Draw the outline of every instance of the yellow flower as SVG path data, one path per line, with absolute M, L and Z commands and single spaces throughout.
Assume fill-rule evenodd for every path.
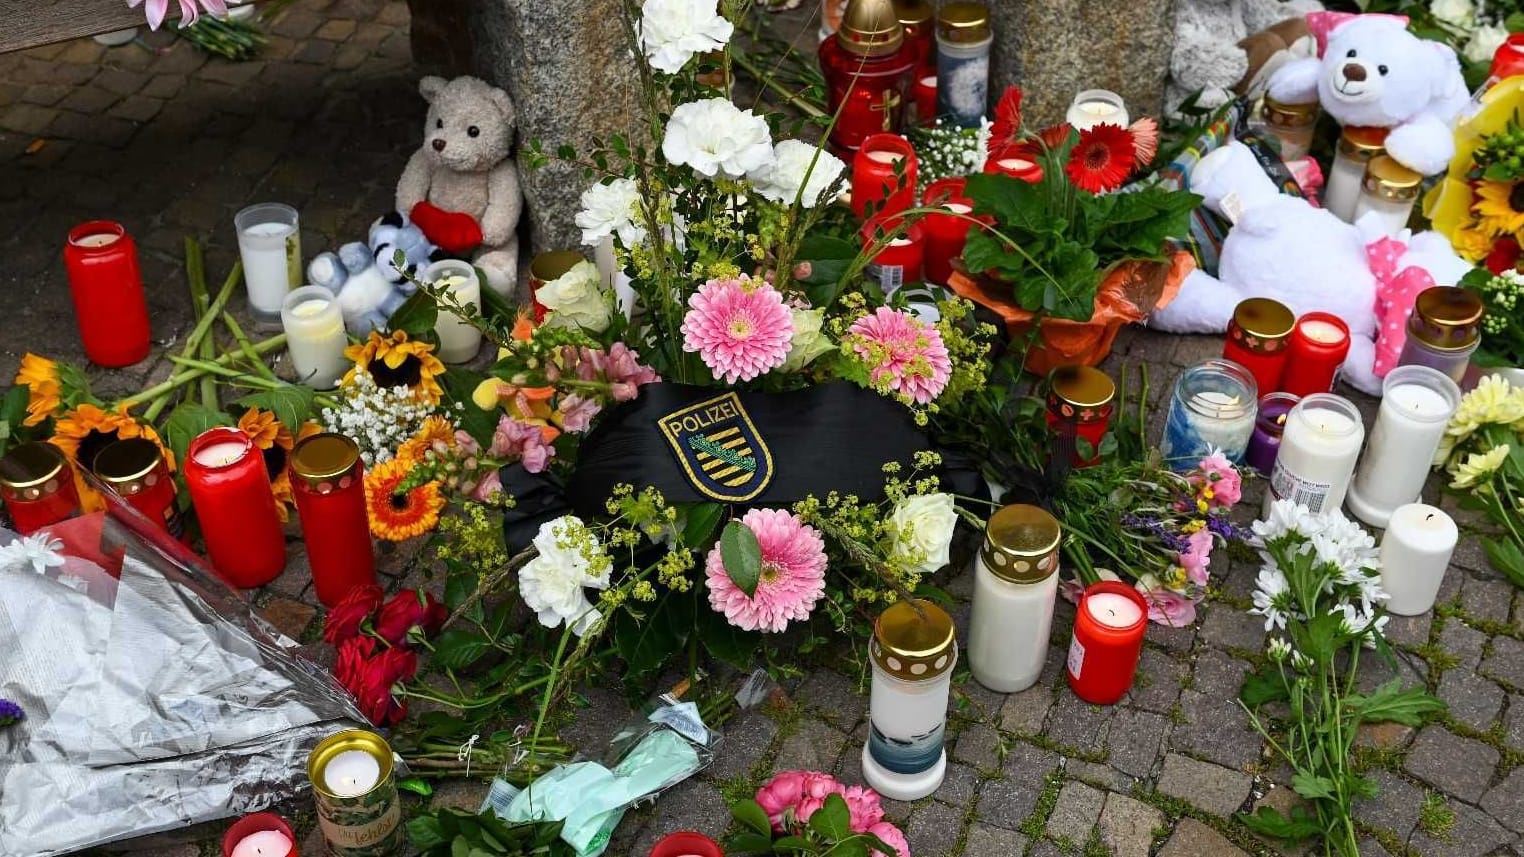
M 1453 480 L 1450 487 L 1455 489 L 1468 488 L 1488 481 L 1492 475 L 1500 468 L 1510 452 L 1510 445 L 1502 444 L 1482 453 L 1471 453 L 1465 461 L 1457 464 L 1452 470 Z
M 87 402 L 65 413 L 58 419 L 50 442 L 59 448 L 74 467 L 76 486 L 84 511 L 90 512 L 102 510 L 105 506 L 96 492 L 87 485 L 79 474 L 80 470 L 89 467 L 101 450 L 117 440 L 143 437 L 155 442 L 172 472 L 175 468 L 175 459 L 151 425 L 140 423 L 129 414 L 127 405 L 121 404 L 112 412 Z
M 455 426 L 441 416 L 431 416 L 426 419 L 418 432 L 410 439 L 399 446 L 395 458 L 412 463 L 421 461 L 425 452 L 437 442 L 442 442 L 451 447 L 455 444 Z
M 238 426 L 261 452 L 277 503 L 277 511 L 282 522 L 289 519 L 289 506 L 294 505 L 293 488 L 287 466 L 296 441 L 322 431 L 314 422 L 305 422 L 295 438 L 285 425 L 279 422 L 273 412 L 251 408 L 240 417 Z
M 365 474 L 364 481 L 371 531 L 374 536 L 390 541 L 398 542 L 427 533 L 438 524 L 439 515 L 446 502 L 436 482 L 428 482 L 406 491 L 399 490 L 411 467 L 408 462 L 394 459 L 377 465 Z
M 57 412 L 61 403 L 61 388 L 57 364 L 53 361 L 29 352 L 24 355 L 13 384 L 28 386 L 30 398 L 27 407 L 28 416 L 24 422 L 25 426 L 36 426 Z
M 1456 252 L 1468 261 L 1477 262 L 1486 257 L 1491 251 L 1495 238 L 1482 230 L 1473 222 L 1467 226 L 1457 228 L 1451 236 L 1452 245 Z
M 373 330 L 365 343 L 349 346 L 345 351 L 345 356 L 355 362 L 355 367 L 344 378 L 345 383 L 351 382 L 358 372 L 368 374 L 378 387 L 406 387 L 421 393 L 428 404 L 438 404 L 444 393 L 436 379 L 445 373 L 445 366 L 433 353 L 433 346 L 425 342 L 410 341 L 406 332 L 398 330 L 386 337 Z
M 1515 183 L 1482 180 L 1478 185 L 1473 208 L 1480 217 L 1481 228 L 1494 234 L 1510 234 L 1524 227 L 1524 195 L 1524 191 Z M 1515 199 L 1516 193 L 1520 199 Z

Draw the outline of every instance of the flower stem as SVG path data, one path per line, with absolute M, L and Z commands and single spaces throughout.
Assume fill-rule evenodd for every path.
M 234 337 L 242 353 L 251 367 L 263 377 L 271 381 L 279 380 L 260 355 L 254 352 L 252 344 L 234 317 L 228 311 L 223 311 L 221 315 L 223 323 Z
M 171 377 L 164 381 L 121 400 L 121 404 L 135 404 L 147 401 L 152 403 L 144 417 L 150 420 L 168 404 L 167 396 L 182 385 L 209 374 L 205 369 L 195 368 L 175 373 Z M 285 333 L 270 338 L 254 344 L 253 349 L 256 354 L 263 354 L 285 346 L 286 338 Z M 224 367 L 233 361 L 237 355 L 230 353 L 218 357 L 208 363 Z

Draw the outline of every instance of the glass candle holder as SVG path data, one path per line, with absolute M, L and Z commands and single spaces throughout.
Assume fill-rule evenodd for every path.
M 317 389 L 332 389 L 354 364 L 343 355 L 348 343 L 341 306 L 335 294 L 322 286 L 303 286 L 288 293 L 281 307 L 281 322 L 287 337 L 287 346 L 293 369 L 299 382 Z
M 869 219 L 896 214 L 914 206 L 918 176 L 918 159 L 910 141 L 897 134 L 878 133 L 866 137 L 852 160 L 851 205 L 859 218 Z
M 579 252 L 566 250 L 540 252 L 531 259 L 529 275 L 532 308 L 535 324 L 542 323 L 548 310 L 534 297 L 541 287 L 560 278 L 579 263 L 585 261 L 585 257 Z
M 915 65 L 918 74 L 924 71 L 934 72 L 936 65 L 936 11 L 928 0 L 893 0 L 897 18 L 904 34 L 905 44 Z
M 1350 337 L 1347 325 L 1338 316 L 1323 312 L 1312 312 L 1300 317 L 1288 338 L 1285 365 L 1280 390 L 1302 397 L 1315 393 L 1328 393 L 1334 388 L 1350 347 Z
M 1167 464 L 1178 471 L 1190 470 L 1214 449 L 1221 450 L 1230 461 L 1237 462 L 1242 459 L 1254 427 L 1258 395 L 1254 377 L 1243 367 L 1228 360 L 1209 360 L 1183 371 L 1176 380 L 1160 447 Z
M 1323 207 L 1343 220 L 1352 223 L 1360 194 L 1366 167 L 1373 157 L 1384 152 L 1384 142 L 1389 129 L 1348 126 L 1343 129 L 1323 193 Z
M 299 214 L 291 206 L 278 203 L 263 203 L 246 207 L 236 214 L 234 220 L 251 314 L 264 326 L 278 325 L 283 303 L 288 292 L 303 284 L 302 254 L 300 245 Z
M 305 438 L 294 446 L 289 465 L 290 477 L 316 593 L 324 605 L 334 607 L 355 588 L 376 583 L 375 563 L 363 481 L 364 469 L 358 448 L 354 441 L 339 434 L 321 433 Z
M 1053 516 L 1037 506 L 1011 504 L 996 511 L 987 522 L 984 545 L 974 561 L 975 585 L 969 629 L 968 653 L 973 676 L 983 686 L 1000 693 L 1014 693 L 1032 686 L 1040 676 L 1047 654 L 1058 580 L 1061 527 Z
M 320 741 L 309 754 L 306 770 L 314 791 L 319 825 L 332 857 L 377 857 L 397 853 L 403 840 L 400 805 L 393 775 L 393 753 L 386 741 L 374 732 L 355 729 L 338 732 Z
M 1098 705 L 1110 705 L 1120 701 L 1130 688 L 1134 679 L 1148 620 L 1147 604 L 1135 588 L 1119 581 L 1102 581 L 1087 587 L 1079 602 L 1066 667 L 1068 682 L 1074 693 L 1087 702 Z
M 480 312 L 481 298 L 481 283 L 473 266 L 462 260 L 445 259 L 432 263 L 423 272 L 419 279 L 448 290 L 457 302 L 464 306 L 470 306 Z M 454 313 L 440 309 L 434 330 L 440 342 L 438 355 L 444 363 L 460 363 L 472 360 L 480 350 L 482 335 L 480 330 Z
M 945 286 L 953 273 L 953 260 L 961 256 L 972 222 L 968 217 L 973 209 L 973 201 L 964 195 L 965 177 L 951 177 L 937 180 L 928 185 L 922 196 L 923 207 L 939 207 L 948 212 L 927 214 L 920 222 L 924 239 L 924 273 L 926 281 Z
M 1368 164 L 1362 182 L 1362 190 L 1357 202 L 1353 220 L 1358 221 L 1368 214 L 1374 214 L 1384 233 L 1393 237 L 1406 228 L 1419 192 L 1422 175 L 1403 166 L 1390 156 L 1383 154 L 1372 158 Z
M 1308 156 L 1320 110 L 1317 102 L 1306 104 L 1294 104 L 1282 103 L 1266 95 L 1261 110 L 1261 116 L 1265 129 L 1278 141 L 1281 159 L 1288 162 Z
M 912 93 L 905 121 L 905 126 L 917 125 L 924 127 L 934 126 L 938 115 L 937 100 L 938 94 L 936 73 L 918 73 L 912 84 Z
M 285 565 L 285 540 L 264 458 L 245 433 L 229 426 L 209 429 L 191 441 L 182 470 L 211 563 L 224 580 L 235 588 L 246 589 L 266 585 L 279 576 Z
M 102 366 L 114 368 L 132 365 L 146 358 L 150 351 L 150 326 L 135 242 L 121 224 L 109 221 L 90 221 L 71 229 L 64 251 L 65 266 L 83 348 L 90 361 Z
M 1432 609 L 1458 540 L 1458 527 L 1451 517 L 1438 508 L 1420 503 L 1411 503 L 1399 507 L 1392 513 L 1380 544 L 1380 560 L 1382 587 L 1389 599 L 1382 606 L 1391 614 L 1406 616 L 1422 615 Z
M 863 751 L 862 764 L 865 781 L 881 794 L 894 800 L 911 801 L 927 796 L 939 787 L 947 771 L 944 738 L 951 676 L 958 654 L 953 620 L 944 610 L 927 600 L 902 600 L 886 608 L 877 621 L 869 650 L 873 673 L 870 701 L 870 734 Z
M 97 454 L 91 467 L 93 473 L 128 504 L 176 538 L 184 536 L 184 520 L 178 505 L 176 485 L 168 465 L 157 444 L 145 437 L 118 440 L 109 444 Z
M 870 134 L 900 131 L 904 105 L 916 67 L 915 50 L 905 44 L 904 32 L 891 0 L 849 0 L 835 35 L 821 42 L 818 55 L 828 94 L 827 112 L 838 117 L 829 137 L 835 153 L 848 160 Z
M 891 296 L 905 284 L 922 281 L 924 259 L 924 230 L 919 220 L 890 241 L 871 261 L 866 268 L 865 275 L 871 280 L 878 282 L 886 297 Z M 896 226 L 892 219 L 886 223 L 876 219 L 868 222 L 861 231 L 864 247 L 867 248 Z
M 1449 420 L 1458 406 L 1461 396 L 1460 388 L 1450 377 L 1423 365 L 1397 366 L 1385 376 L 1380 407 L 1348 496 L 1348 507 L 1359 519 L 1370 525 L 1385 528 L 1394 510 L 1418 499 Z
M 261 812 L 244 816 L 230 826 L 221 840 L 221 857 L 298 857 L 297 838 L 290 825 L 282 816 L 268 812 Z
M 63 452 L 51 444 L 43 442 L 27 442 L 12 447 L 0 460 L 0 495 L 18 534 L 25 535 L 80 514 L 80 503 L 73 470 Z
M 1244 458 L 1244 463 L 1254 468 L 1267 477 L 1273 472 L 1273 467 L 1279 450 L 1288 413 L 1300 399 L 1296 395 L 1280 392 L 1263 395 L 1259 401 L 1254 431 Z
M 987 111 L 989 66 L 993 35 L 989 21 L 989 11 L 983 3 L 960 1 L 944 4 L 937 15 L 937 113 L 959 127 L 977 128 Z
M 1114 409 L 1115 385 L 1111 378 L 1100 370 L 1085 366 L 1064 366 L 1053 369 L 1049 375 L 1046 402 L 1046 423 L 1055 436 L 1053 455 L 1067 458 L 1071 466 L 1081 467 L 1091 466 L 1100 462 L 1099 447 L 1108 429 Z M 1080 440 L 1084 440 L 1086 448 L 1081 449 Z
M 669 834 L 657 842 L 649 853 L 649 857 L 725 857 L 724 851 L 713 839 L 694 831 L 680 831 Z
M 1121 96 L 1111 91 L 1100 89 L 1090 89 L 1082 91 L 1076 96 L 1066 114 L 1066 122 L 1077 131 L 1086 130 L 1100 124 L 1109 124 L 1125 129 L 1129 124 L 1129 115 Z
M 1465 375 L 1471 356 L 1479 345 L 1484 305 L 1475 292 L 1457 287 L 1437 286 L 1420 292 L 1408 321 L 1404 345 L 1398 361 L 1400 365 L 1422 365 L 1438 370 L 1459 384 Z
M 1223 358 L 1239 364 L 1248 370 L 1254 378 L 1259 392 L 1266 393 L 1278 390 L 1282 382 L 1286 362 L 1288 339 L 1295 324 L 1295 315 L 1283 304 L 1270 298 L 1249 298 L 1238 304 L 1229 323 L 1224 344 Z
M 1323 514 L 1340 509 L 1346 495 L 1365 434 L 1362 418 L 1352 402 L 1342 397 L 1326 392 L 1304 397 L 1288 414 L 1280 448 L 1264 498 L 1263 513 L 1267 518 L 1275 500 L 1287 499 L 1307 507 L 1314 514 Z

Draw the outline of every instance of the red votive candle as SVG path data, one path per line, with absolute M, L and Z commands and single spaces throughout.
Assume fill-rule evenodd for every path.
M 184 522 L 176 501 L 175 482 L 157 444 L 150 440 L 141 437 L 119 440 L 108 445 L 96 455 L 91 471 L 127 503 L 174 537 L 179 538 L 184 534 Z
M 1224 345 L 1223 357 L 1245 367 L 1254 376 L 1258 391 L 1274 391 L 1280 389 L 1287 359 L 1289 336 L 1295 324 L 1295 317 L 1289 308 L 1277 301 L 1267 298 L 1250 298 L 1239 303 L 1229 324 Z
M 191 442 L 184 464 L 184 475 L 211 563 L 224 580 L 236 588 L 251 588 L 266 585 L 279 575 L 285 566 L 285 542 L 264 458 L 244 432 L 230 427 L 216 427 L 205 431 Z
M 1062 366 L 1052 370 L 1049 375 L 1049 390 L 1047 398 L 1046 422 L 1056 439 L 1055 454 L 1067 455 L 1074 467 L 1087 467 L 1100 463 L 1099 446 L 1107 431 L 1114 409 L 1115 385 L 1111 378 L 1101 370 L 1085 366 Z M 1079 438 L 1089 443 L 1089 456 L 1083 453 L 1078 443 Z
M 221 857 L 299 857 L 296 837 L 289 823 L 279 815 L 267 811 L 244 816 L 229 827 L 221 841 Z
M 924 253 L 924 231 L 920 222 L 916 222 L 886 245 L 870 262 L 865 272 L 867 277 L 879 283 L 886 297 L 891 295 L 906 283 L 921 281 L 923 275 Z M 869 221 L 862 229 L 864 248 L 868 248 L 883 235 L 897 226 L 893 219 L 887 222 L 875 219 Z
M 150 328 L 135 243 L 121 224 L 109 221 L 90 221 L 71 229 L 64 251 L 64 258 L 79 329 L 85 353 L 92 362 L 105 367 L 123 367 L 137 363 L 148 356 L 150 348 Z
M 336 606 L 353 588 L 376 584 L 373 543 L 370 535 L 363 479 L 363 466 L 357 445 L 347 437 L 332 432 L 309 436 L 297 444 L 293 450 L 289 467 L 293 491 L 317 595 L 326 606 Z
M 80 513 L 80 504 L 73 471 L 61 450 L 50 444 L 42 442 L 29 442 L 15 446 L 0 458 L 0 496 L 19 534 L 26 535 L 44 527 L 70 518 Z
M 868 136 L 852 160 L 851 201 L 853 209 L 859 218 L 881 217 L 904 211 L 914 205 L 917 180 L 917 158 L 909 141 L 900 135 L 879 133 Z
M 915 113 L 914 118 L 915 124 L 925 127 L 933 126 L 937 117 L 937 79 L 934 73 L 919 75 L 912 85 L 912 102 Z
M 1044 173 L 1041 164 L 1036 160 L 1035 153 L 1028 146 L 1008 146 L 987 156 L 983 170 L 986 174 L 1002 174 L 1033 184 L 1042 181 Z
M 1100 705 L 1110 705 L 1120 701 L 1131 687 L 1140 655 L 1148 618 L 1147 604 L 1134 587 L 1117 581 L 1101 581 L 1086 588 L 1077 609 L 1073 635 L 1067 661 L 1068 682 L 1074 693 L 1087 702 Z
M 1343 320 L 1330 313 L 1313 311 L 1298 319 L 1289 336 L 1283 378 L 1278 390 L 1302 397 L 1315 393 L 1327 393 L 1332 391 L 1350 347 L 1349 329 Z
M 703 834 L 691 831 L 681 831 L 667 835 L 657 842 L 649 853 L 649 857 L 725 857 L 724 852 L 716 842 Z
M 925 240 L 924 255 L 925 280 L 941 285 L 946 285 L 953 271 L 952 260 L 961 256 L 972 221 L 963 217 L 971 214 L 973 202 L 964 195 L 965 178 L 960 177 L 940 179 L 931 183 L 923 193 L 923 206 L 928 207 L 941 207 L 950 213 L 928 213 L 920 222 Z

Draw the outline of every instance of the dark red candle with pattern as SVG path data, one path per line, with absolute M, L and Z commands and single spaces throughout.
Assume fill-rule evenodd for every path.
M 0 496 L 18 533 L 24 535 L 79 514 L 80 504 L 75 485 L 75 475 L 62 451 L 49 443 L 30 442 L 17 445 L 0 458 Z
M 174 479 L 157 444 L 145 437 L 119 440 L 108 445 L 97 454 L 91 468 L 95 475 L 127 503 L 174 537 L 179 538 L 184 534 L 184 522 L 178 506 Z
M 1108 429 L 1114 409 L 1115 385 L 1111 378 L 1101 370 L 1086 366 L 1061 366 L 1050 371 L 1047 400 L 1046 422 L 1056 439 L 1054 454 L 1068 455 L 1072 466 L 1087 467 L 1100 463 L 1099 447 Z M 1081 450 L 1081 438 L 1088 448 Z
M 289 468 L 293 491 L 317 595 L 326 606 L 336 606 L 353 588 L 376 584 L 374 549 L 370 533 L 363 480 L 364 470 L 357 445 L 347 437 L 330 432 L 309 436 L 294 447 Z
M 905 103 L 916 67 L 915 48 L 907 43 L 892 0 L 849 0 L 840 29 L 820 43 L 818 56 L 828 92 L 828 113 L 838 116 L 829 138 L 837 155 L 848 158 L 860 148 L 867 137 L 876 133 L 900 131 Z
M 1295 323 L 1295 317 L 1289 308 L 1277 301 L 1267 298 L 1251 298 L 1239 302 L 1229 323 L 1224 345 L 1223 357 L 1245 367 L 1254 376 L 1258 390 L 1268 392 L 1280 389 L 1287 359 L 1289 337 Z

